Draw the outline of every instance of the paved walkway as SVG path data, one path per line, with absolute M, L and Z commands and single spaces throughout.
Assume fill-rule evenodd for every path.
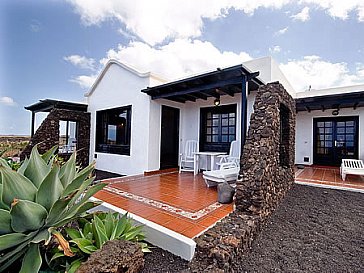
M 364 190 L 364 176 L 351 175 L 347 175 L 346 179 L 347 180 L 343 181 L 340 176 L 340 171 L 339 167 L 317 166 L 310 166 L 303 169 L 296 169 L 296 183 L 301 184 L 305 184 L 323 186 L 331 186 L 345 189 L 354 190 Z

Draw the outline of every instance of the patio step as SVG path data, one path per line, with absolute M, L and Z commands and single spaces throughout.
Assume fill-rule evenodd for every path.
M 146 241 L 152 244 L 170 252 L 186 260 L 191 261 L 194 255 L 196 244 L 194 240 L 162 226 L 129 212 L 128 214 L 131 219 L 135 222 L 135 224 L 144 226 L 143 230 L 146 236 Z M 128 212 L 127 211 L 115 206 L 105 202 L 102 202 L 99 206 L 89 211 L 112 211 L 117 212 L 123 215 Z M 102 201 L 98 199 L 93 197 L 91 199 L 93 201 Z

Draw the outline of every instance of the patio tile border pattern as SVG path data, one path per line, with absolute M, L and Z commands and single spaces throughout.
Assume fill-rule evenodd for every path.
M 119 189 L 107 186 L 103 189 L 105 190 L 126 198 L 127 198 L 144 203 L 144 204 L 152 206 L 165 211 L 174 213 L 174 214 L 182 216 L 188 218 L 192 220 L 197 220 L 203 217 L 217 209 L 223 206 L 220 203 L 216 202 L 196 212 L 192 212 L 186 211 L 182 209 L 154 200 L 131 193 L 123 191 Z

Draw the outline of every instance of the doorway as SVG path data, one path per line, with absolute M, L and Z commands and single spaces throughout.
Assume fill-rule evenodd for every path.
M 171 107 L 162 105 L 161 126 L 161 139 L 160 162 L 160 169 L 174 168 L 178 167 L 179 138 L 179 128 L 180 110 L 176 108 Z
M 348 159 L 358 159 L 358 117 L 340 117 L 338 118 L 315 118 L 313 121 L 314 147 L 313 162 L 314 164 L 325 165 L 339 166 L 343 158 Z

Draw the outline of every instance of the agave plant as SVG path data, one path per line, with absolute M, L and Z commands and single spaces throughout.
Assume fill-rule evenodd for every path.
M 141 245 L 143 252 L 150 252 L 148 245 L 142 241 L 146 238 L 142 230 L 143 226 L 136 226 L 132 224 L 132 220 L 125 214 L 121 217 L 119 213 L 113 213 L 109 211 L 108 213 L 102 212 L 94 213 L 78 219 L 76 225 L 77 227 L 65 227 L 66 237 L 69 241 L 70 247 L 75 256 L 70 258 L 57 248 L 53 249 L 53 255 L 49 262 L 50 267 L 57 269 L 61 266 L 65 266 L 69 261 L 70 265 L 67 271 L 68 273 L 76 271 L 82 262 L 86 260 L 89 256 L 91 254 L 101 248 L 108 240 L 125 240 L 137 242 Z
M 54 154 L 57 149 L 56 146 L 41 156 L 35 146 L 32 151 L 29 159 L 25 159 L 18 171 L 13 171 L 4 159 L 0 159 L 0 273 L 6 269 L 16 261 L 22 260 L 20 272 L 38 272 L 42 263 L 42 258 L 39 245 L 48 243 L 52 235 L 57 235 L 56 228 L 60 227 L 71 221 L 98 204 L 89 200 L 90 197 L 106 185 L 98 184 L 90 186 L 94 179 L 89 177 L 94 168 L 94 163 L 80 171 L 76 169 L 76 153 L 72 154 L 69 160 L 61 167 L 54 163 Z M 67 255 L 73 255 L 65 244 L 63 252 Z M 57 240 L 62 243 L 61 239 Z

